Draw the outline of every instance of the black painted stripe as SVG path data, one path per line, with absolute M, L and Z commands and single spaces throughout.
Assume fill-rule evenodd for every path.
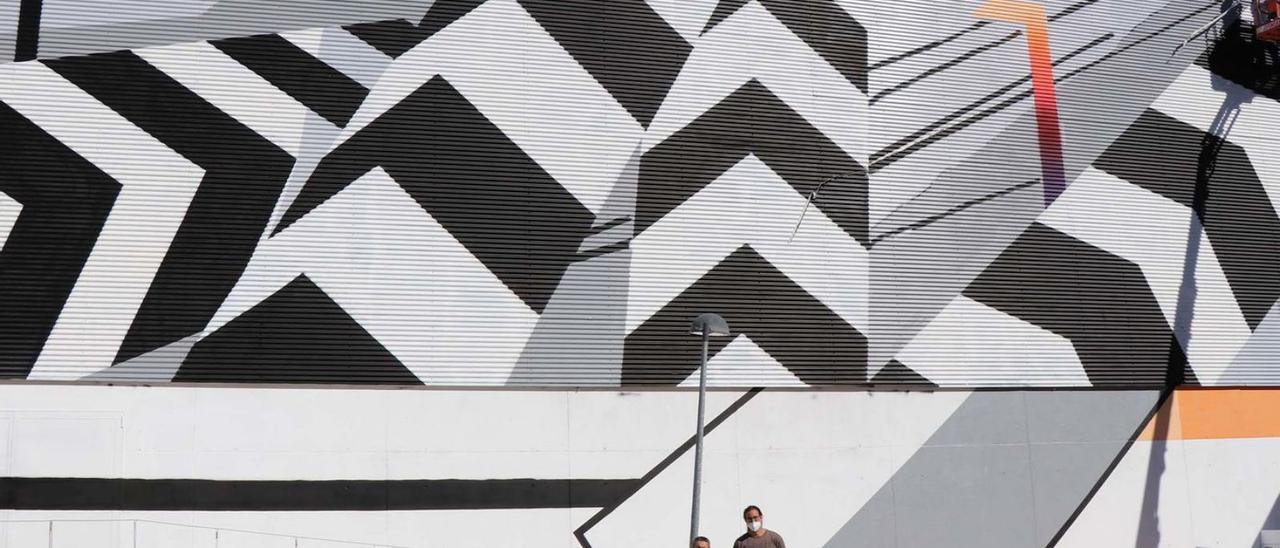
M 898 228 L 871 239 L 870 244 L 875 245 L 882 241 L 896 236 L 906 232 L 919 229 L 973 207 L 1002 197 L 1012 193 L 1033 186 L 1041 181 L 1037 179 L 1032 179 L 967 201 L 949 208 L 942 212 Z
M 1022 35 L 1022 31 L 1016 31 L 1008 34 L 998 40 L 973 49 L 941 64 L 923 71 L 915 76 L 896 85 L 876 93 L 869 101 L 873 105 L 888 96 L 905 89 L 925 79 L 942 72 L 981 54 L 1007 43 Z
M 632 221 L 632 217 L 629 215 L 615 218 L 603 224 L 593 227 L 587 231 L 587 236 L 598 234 L 628 222 Z
M 26 378 L 34 364 L 97 240 L 102 227 L 121 188 L 118 182 L 13 109 L 0 101 L 0 191 L 22 204 L 22 209 L 0 252 L 0 378 Z
M 586 540 L 585 535 L 588 531 L 623 504 L 627 500 L 671 465 L 681 456 L 693 448 L 696 442 L 696 436 L 691 436 L 642 477 L 634 482 L 630 489 L 624 490 L 621 495 L 614 500 L 602 506 L 601 510 L 595 514 L 575 530 L 574 534 L 582 548 L 591 548 L 591 544 Z M 736 400 L 704 426 L 704 437 L 712 433 L 725 421 L 743 407 L 765 388 L 755 387 Z
M 44 61 L 49 67 L 187 159 L 205 170 L 205 174 L 116 358 L 117 363 L 202 331 L 246 267 L 295 160 L 268 140 L 243 125 L 131 52 L 111 53 Z
M 1030 74 L 1017 80 L 951 113 L 919 130 L 872 154 L 868 171 L 873 173 L 905 157 L 1031 96 L 1032 91 L 1028 89 L 981 111 L 964 120 L 956 121 L 993 100 L 1030 81 Z M 1106 34 L 1074 50 L 1054 61 L 1054 66 L 1058 66 L 1114 37 L 1112 34 Z M 1079 72 L 1074 72 L 1066 77 L 1057 78 L 1055 82 L 1060 83 Z
M 359 83 L 298 47 L 279 35 L 263 35 L 212 41 L 212 45 L 228 55 L 330 122 L 340 127 L 345 126 L 368 94 L 368 90 Z
M 941 46 L 963 37 L 992 23 L 989 21 L 980 21 L 974 23 L 967 27 L 948 36 L 941 39 L 930 42 L 907 51 L 890 57 L 872 64 L 869 68 L 871 70 L 876 70 L 898 62 Z
M 42 9 L 42 0 L 21 0 L 20 9 L 17 24 L 17 31 L 15 41 L 14 61 L 19 62 L 37 59 L 41 15 Z
M 975 123 L 1019 101 L 1031 96 L 1030 90 L 1026 91 L 984 111 L 974 118 L 951 127 L 936 135 L 929 135 L 926 139 L 922 137 L 963 115 L 1000 96 L 1016 86 L 1028 81 L 1031 77 L 1027 76 L 930 124 L 924 128 L 872 154 L 868 168 L 869 173 L 874 173 L 885 167 Z M 1060 84 L 1088 71 L 1157 37 L 1164 36 L 1173 28 L 1208 10 L 1215 8 L 1217 4 L 1209 4 L 1193 11 L 1099 58 L 1073 70 L 1066 74 L 1055 79 L 1056 83 Z M 1056 66 L 1094 46 L 1096 42 L 1084 46 L 1055 61 Z M 1099 43 L 1104 39 L 1110 39 L 1112 35 L 1107 35 L 1094 41 Z
M 588 72 L 639 122 L 647 127 L 679 74 L 693 47 L 643 0 L 613 0 L 603 4 L 597 0 L 517 0 L 520 4 L 559 45 Z
M 151 511 L 386 511 L 409 510 L 464 510 L 604 507 L 635 489 L 638 480 L 627 479 L 354 480 L 297 481 L 160 479 L 0 477 L 0 508 L 16 510 L 78 510 L 95 511 L 118 510 Z

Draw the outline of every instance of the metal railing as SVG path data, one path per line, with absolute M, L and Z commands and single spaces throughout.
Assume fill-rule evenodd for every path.
M 44 525 L 46 547 L 56 548 L 58 524 L 117 524 L 116 535 L 123 535 L 125 543 L 118 546 L 133 548 L 150 548 L 154 546 L 171 546 L 161 541 L 157 544 L 147 544 L 145 531 L 150 526 L 177 528 L 191 532 L 198 531 L 207 531 L 212 533 L 213 548 L 237 548 L 234 538 L 240 535 L 249 535 L 260 540 L 268 538 L 282 540 L 281 546 L 288 546 L 291 540 L 293 548 L 309 548 L 320 545 L 361 547 L 366 548 L 417 548 L 407 546 L 335 539 L 328 538 L 257 531 L 233 528 L 198 525 L 147 519 L 0 519 L 0 528 L 7 537 L 11 532 L 7 525 Z M 159 534 L 153 533 L 153 540 Z M 125 527 L 125 531 L 118 528 Z

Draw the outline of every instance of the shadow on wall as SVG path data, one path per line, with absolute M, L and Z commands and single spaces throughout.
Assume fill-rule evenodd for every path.
M 1263 537 L 1263 532 L 1276 531 L 1280 531 L 1280 498 L 1277 498 L 1262 525 L 1258 536 L 1253 543 L 1252 548 L 1265 548 L 1271 544 L 1264 545 L 1262 541 L 1266 540 L 1271 541 L 1270 535 L 1265 540 Z
M 1205 53 L 1197 62 L 1217 75 L 1270 98 L 1280 100 L 1280 48 L 1276 44 L 1259 41 L 1255 38 L 1253 27 L 1237 22 L 1226 27 L 1221 34 L 1210 44 Z
M 1227 95 L 1202 140 L 1198 159 L 1192 208 L 1176 311 L 1173 323 L 1175 338 L 1172 344 L 1181 344 L 1184 355 L 1189 355 L 1197 291 L 1196 267 L 1199 257 L 1209 189 L 1221 150 L 1238 117 L 1241 106 L 1250 100 L 1251 94 L 1237 87 L 1220 85 L 1221 80 L 1211 77 L 1211 86 Z M 1280 89 L 1277 73 L 1269 68 L 1276 66 L 1278 57 L 1274 46 L 1253 41 L 1252 31 L 1236 23 L 1227 28 L 1206 54 L 1208 63 L 1215 74 L 1222 67 L 1230 67 L 1233 72 L 1225 78 L 1264 94 L 1273 93 Z M 1142 548 L 1159 546 L 1161 537 L 1158 514 L 1161 480 L 1165 470 L 1165 455 L 1169 430 L 1173 391 L 1187 380 L 1184 366 L 1174 359 L 1177 350 L 1171 348 L 1166 384 L 1154 420 L 1154 444 L 1150 454 L 1136 546 Z

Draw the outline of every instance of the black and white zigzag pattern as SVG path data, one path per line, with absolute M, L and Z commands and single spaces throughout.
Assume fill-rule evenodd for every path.
M 1043 212 L 928 319 L 888 327 L 907 336 L 892 356 L 868 357 L 878 329 L 868 296 L 906 272 L 883 242 L 1015 191 L 992 192 L 888 231 L 872 228 L 891 216 L 873 215 L 878 169 L 890 186 L 911 174 L 913 162 L 889 165 L 867 153 L 871 94 L 867 30 L 840 3 L 723 0 L 699 16 L 637 0 L 596 3 L 528 0 L 439 0 L 417 21 L 394 20 L 0 66 L 0 116 L 9 132 L 0 145 L 0 253 L 1 376 L 38 379 L 102 378 L 195 381 L 481 384 L 682 384 L 696 368 L 699 350 L 685 323 L 703 310 L 725 314 L 735 334 L 711 345 L 713 377 L 725 384 L 957 386 L 1214 384 L 1265 377 L 1232 363 L 1280 298 L 1273 248 L 1280 228 L 1268 185 L 1280 179 L 1252 129 L 1229 134 L 1203 107 L 1223 95 L 1248 98 L 1233 122 L 1239 128 L 1266 127 L 1280 112 L 1268 94 L 1237 84 L 1224 93 L 1195 82 L 1219 71 L 1208 57 L 1190 68 Z M 1091 54 L 1107 37 L 1066 56 Z M 899 188 L 877 190 L 894 201 Z

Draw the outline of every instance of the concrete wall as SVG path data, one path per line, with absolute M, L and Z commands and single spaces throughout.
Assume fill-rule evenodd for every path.
M 334 390 L 294 388 L 35 386 L 0 386 L 4 484 L 2 520 L 54 520 L 55 546 L 132 546 L 133 520 L 139 520 L 138 546 L 192 545 L 211 545 L 215 527 L 223 547 L 288 545 L 291 540 L 241 534 L 234 530 L 402 546 L 576 546 L 576 531 L 592 546 L 680 545 L 687 534 L 692 456 L 688 449 L 696 395 L 687 391 L 560 391 Z M 740 507 L 754 503 L 765 509 L 766 522 L 795 546 L 1041 546 L 1056 538 L 1068 546 L 1130 545 L 1245 546 L 1259 534 L 1280 492 L 1273 437 L 1193 441 L 1194 410 L 1164 420 L 1186 436 L 1141 437 L 1160 394 L 1146 391 L 817 392 L 713 391 L 707 411 L 715 426 L 708 435 L 702 531 L 721 547 L 740 534 Z M 8 523 L 0 536 L 12 548 L 47 539 L 47 523 Z M 1275 414 L 1280 408 L 1280 395 L 1268 391 L 1242 412 Z

